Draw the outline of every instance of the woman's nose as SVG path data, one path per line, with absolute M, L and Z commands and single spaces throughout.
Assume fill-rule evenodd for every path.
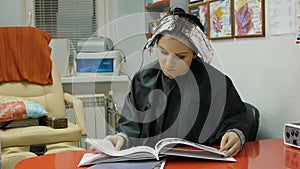
M 171 68 L 175 66 L 175 60 L 173 56 L 171 55 L 167 55 L 165 59 L 165 65 L 166 67 Z

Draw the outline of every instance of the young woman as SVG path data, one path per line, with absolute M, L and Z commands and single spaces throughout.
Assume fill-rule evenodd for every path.
M 203 32 L 203 27 L 197 17 L 186 13 L 181 8 L 174 8 L 162 19 L 154 33 L 145 46 L 145 50 L 149 50 L 153 54 L 157 54 L 158 59 L 135 74 L 131 84 L 131 90 L 125 100 L 122 116 L 119 120 L 117 126 L 117 134 L 113 135 L 109 135 L 105 138 L 109 140 L 115 145 L 116 149 L 120 149 L 127 146 L 142 145 L 154 145 L 158 140 L 168 137 L 177 137 L 208 145 L 220 145 L 220 150 L 225 151 L 228 156 L 234 156 L 240 151 L 245 141 L 246 134 L 248 129 L 247 122 L 246 108 L 232 82 L 228 77 L 213 67 L 209 63 L 215 53 Z

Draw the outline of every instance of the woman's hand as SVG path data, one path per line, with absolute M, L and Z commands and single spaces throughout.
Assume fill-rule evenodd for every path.
M 111 141 L 112 143 L 118 151 L 122 148 L 125 142 L 125 140 L 122 136 L 116 135 L 109 135 L 104 138 L 105 139 Z M 93 153 L 99 153 L 99 152 L 95 147 L 91 146 L 90 145 L 89 151 L 91 151 Z
M 116 150 L 120 151 L 123 146 L 125 142 L 125 140 L 122 136 L 118 135 L 109 135 L 104 138 L 104 139 L 108 140 L 112 142 L 116 149 Z
M 92 153 L 99 153 L 99 152 L 95 147 L 91 146 L 90 145 L 89 151 Z
M 227 156 L 234 156 L 239 153 L 239 152 L 241 148 L 241 141 L 238 135 L 234 132 L 226 132 L 222 138 L 220 147 L 220 151 L 225 152 Z

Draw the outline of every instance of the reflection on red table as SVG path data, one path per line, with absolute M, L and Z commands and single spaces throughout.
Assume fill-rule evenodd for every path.
M 283 139 L 268 139 L 266 140 L 262 140 L 251 142 L 245 143 L 243 150 L 235 158 L 238 162 L 227 162 L 213 161 L 198 159 L 178 157 L 169 157 L 166 164 L 165 169 L 186 169 L 184 168 L 193 169 L 251 169 L 282 169 L 287 168 L 296 169 L 300 169 L 300 150 L 283 144 Z M 80 151 L 76 152 L 68 152 L 53 154 L 46 155 L 32 158 L 24 160 L 17 164 L 16 169 L 77 169 L 77 165 L 83 155 L 87 151 Z M 83 169 L 87 169 L 89 167 L 80 167 Z
M 40 156 L 27 159 L 24 160 L 18 163 L 15 167 L 15 169 L 77 169 L 77 166 L 83 155 L 87 151 L 76 151 L 72 152 L 65 152 Z M 89 167 L 80 167 L 80 169 L 86 169 Z

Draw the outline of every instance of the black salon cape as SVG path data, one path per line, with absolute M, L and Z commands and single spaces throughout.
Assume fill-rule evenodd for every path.
M 131 90 L 125 100 L 124 106 L 122 111 L 122 115 L 117 124 L 117 132 L 122 132 L 126 134 L 133 145 L 144 145 L 153 146 L 159 140 L 166 137 L 178 137 L 208 145 L 220 145 L 221 137 L 230 129 L 238 129 L 246 134 L 248 130 L 246 108 L 235 88 L 231 80 L 225 75 L 211 66 L 202 62 L 200 58 L 195 58 L 192 62 L 189 74 L 196 79 L 195 83 L 199 91 L 193 91 L 201 97 L 198 100 L 194 98 L 193 93 L 185 92 L 191 88 L 190 83 L 191 79 L 187 74 L 174 79 L 170 79 L 164 75 L 159 66 L 158 61 L 155 61 L 149 66 L 135 74 L 131 84 Z M 205 131 L 202 131 L 205 122 L 218 127 L 208 133 L 209 136 L 199 141 L 200 134 Z M 186 116 L 174 127 L 174 122 L 181 117 L 178 113 L 182 106 L 187 108 L 183 110 Z M 210 111 L 218 111 L 214 113 L 220 116 L 220 122 L 211 119 L 207 122 Z M 222 109 L 215 110 L 212 102 L 223 96 L 220 103 Z M 177 132 L 187 126 L 192 126 L 184 134 Z M 213 86 L 220 86 L 223 89 L 215 90 Z M 190 110 L 195 109 L 190 107 L 194 107 L 196 105 L 196 111 L 192 112 Z M 141 121 L 141 118 L 145 118 L 145 121 Z M 158 93 L 163 92 L 164 96 Z M 180 85 L 178 85 L 177 81 L 180 81 Z

